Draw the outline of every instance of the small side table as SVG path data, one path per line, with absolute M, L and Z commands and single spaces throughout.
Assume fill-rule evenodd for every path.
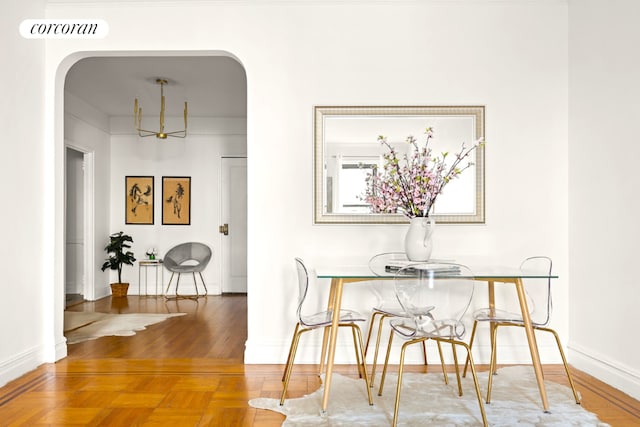
M 151 267 L 155 268 L 155 295 L 161 295 L 158 292 L 158 285 L 160 282 L 160 287 L 162 288 L 164 281 L 164 276 L 163 259 L 145 259 L 139 261 L 139 295 L 141 292 L 141 277 L 142 267 L 145 271 L 145 280 L 144 285 L 145 291 L 144 295 L 149 296 L 147 287 L 148 285 L 148 268 Z M 161 277 L 161 281 L 159 281 L 159 274 Z

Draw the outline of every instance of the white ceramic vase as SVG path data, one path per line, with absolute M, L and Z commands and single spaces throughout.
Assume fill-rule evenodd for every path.
M 419 262 L 427 261 L 430 259 L 432 251 L 432 237 L 435 226 L 435 222 L 432 218 L 426 217 L 416 217 L 410 219 L 410 224 L 405 237 L 405 252 L 409 260 Z

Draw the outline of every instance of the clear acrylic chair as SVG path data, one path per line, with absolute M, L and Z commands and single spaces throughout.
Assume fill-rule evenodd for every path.
M 376 275 L 382 277 L 388 277 L 390 280 L 374 280 L 371 285 L 371 289 L 377 300 L 376 305 L 372 308 L 369 320 L 369 327 L 365 344 L 365 359 L 368 353 L 368 350 L 374 328 L 377 326 L 377 333 L 374 351 L 372 370 L 370 376 L 370 384 L 373 386 L 376 370 L 382 331 L 385 319 L 400 317 L 409 317 L 400 305 L 395 295 L 393 288 L 393 279 L 398 266 L 406 265 L 409 261 L 404 252 L 388 252 L 375 255 L 370 259 L 368 264 L 371 271 Z M 424 364 L 427 365 L 426 341 L 422 343 Z M 442 360 L 442 354 L 440 345 L 438 345 L 441 362 Z M 379 317 L 377 325 L 375 319 Z M 447 382 L 447 378 L 445 374 L 445 382 Z
M 463 395 L 456 346 L 464 347 L 467 351 L 483 425 L 488 425 L 475 367 L 468 344 L 462 340 L 466 329 L 462 319 L 470 305 L 474 290 L 473 274 L 466 266 L 450 263 L 418 263 L 408 265 L 397 272 L 394 281 L 395 292 L 399 302 L 410 318 L 393 318 L 390 323 L 392 329 L 378 394 L 382 395 L 393 338 L 395 334 L 405 340 L 401 348 L 393 421 L 392 425 L 396 427 L 398 420 L 404 363 L 406 350 L 410 346 L 430 339 L 442 343 L 450 343 L 453 351 L 453 359 L 458 386 L 458 394 Z
M 580 398 L 576 390 L 559 337 L 556 331 L 547 327 L 551 319 L 552 307 L 551 279 L 552 269 L 552 260 L 545 256 L 535 256 L 527 258 L 521 263 L 520 268 L 525 277 L 523 280 L 527 304 L 534 329 L 551 333 L 554 337 L 561 356 L 566 374 L 574 395 L 576 403 L 580 404 Z M 507 295 L 512 296 L 511 300 L 496 302 L 495 307 L 478 309 L 474 313 L 474 322 L 469 345 L 472 347 L 479 322 L 488 322 L 492 325 L 491 332 L 491 350 L 489 380 L 486 399 L 486 403 L 490 403 L 493 378 L 496 371 L 497 355 L 497 331 L 499 326 L 513 326 L 524 327 L 523 321 L 516 295 L 512 292 Z M 540 278 L 526 278 L 526 272 L 535 273 L 541 273 L 548 277 Z M 465 375 L 467 369 L 465 364 Z
M 297 310 L 298 321 L 295 327 L 283 376 L 283 389 L 280 402 L 280 406 L 284 404 L 299 341 L 302 334 L 309 331 L 320 328 L 330 328 L 332 321 L 332 311 L 323 311 L 308 315 L 303 313 L 303 306 L 307 296 L 309 284 L 309 276 L 308 271 L 303 261 L 299 258 L 295 258 L 298 279 L 299 291 Z M 341 309 L 339 327 L 347 327 L 352 330 L 353 340 L 359 372 L 364 379 L 370 405 L 373 405 L 372 395 L 370 390 L 364 355 L 363 343 L 361 331 L 357 323 L 367 320 L 358 312 L 346 309 Z
M 206 268 L 212 257 L 212 252 L 208 245 L 197 242 L 187 242 L 175 246 L 166 253 L 163 260 L 164 267 L 172 273 L 169 282 L 165 291 L 165 298 L 170 299 L 168 293 L 175 273 L 178 274 L 176 282 L 175 298 L 199 298 L 198 287 L 195 274 L 198 273 L 205 291 L 203 296 L 207 296 L 208 292 L 205 282 L 202 275 L 202 271 Z M 184 273 L 192 273 L 196 295 L 194 296 L 184 296 L 178 293 L 180 277 Z

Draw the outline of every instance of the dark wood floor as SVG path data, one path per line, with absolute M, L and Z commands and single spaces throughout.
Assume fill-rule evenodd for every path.
M 246 402 L 253 397 L 280 397 L 282 365 L 243 365 L 243 355 L 246 338 L 246 297 L 241 295 L 202 297 L 198 302 L 187 300 L 165 302 L 163 298 L 130 296 L 126 298 L 106 298 L 96 302 L 71 306 L 69 310 L 121 313 L 134 312 L 182 312 L 187 314 L 152 326 L 132 337 L 108 337 L 68 346 L 69 356 L 56 364 L 46 364 L 0 389 L 0 426 L 68 426 L 72 425 L 117 426 L 273 426 L 282 424 L 283 416 L 272 412 L 250 408 Z M 640 402 L 579 371 L 574 371 L 576 384 L 583 398 L 583 406 L 614 427 L 640 425 Z M 290 395 L 294 397 L 312 392 L 320 386 L 315 366 L 297 365 L 290 386 Z M 556 365 L 545 365 L 545 379 L 567 384 L 561 368 Z M 358 375 L 354 366 L 337 366 L 337 371 L 347 375 Z M 410 370 L 423 371 L 429 368 L 414 366 Z

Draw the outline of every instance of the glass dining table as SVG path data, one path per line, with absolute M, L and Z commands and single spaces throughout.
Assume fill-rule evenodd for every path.
M 326 414 L 329 400 L 336 347 L 338 327 L 344 284 L 377 280 L 388 280 L 395 275 L 391 272 L 387 275 L 378 275 L 372 272 L 367 265 L 337 265 L 316 266 L 316 274 L 319 279 L 331 279 L 331 284 L 327 307 L 332 313 L 332 323 L 331 328 L 325 329 L 321 351 L 320 372 L 324 372 L 326 363 L 326 371 L 321 411 L 322 414 Z M 495 301 L 494 284 L 499 283 L 513 284 L 518 298 L 533 366 L 544 411 L 548 411 L 549 407 L 538 348 L 524 288 L 523 279 L 530 278 L 558 279 L 558 276 L 541 273 L 523 272 L 518 268 L 489 265 L 468 265 L 473 272 L 473 279 L 487 284 L 488 292 L 489 308 L 494 308 Z

